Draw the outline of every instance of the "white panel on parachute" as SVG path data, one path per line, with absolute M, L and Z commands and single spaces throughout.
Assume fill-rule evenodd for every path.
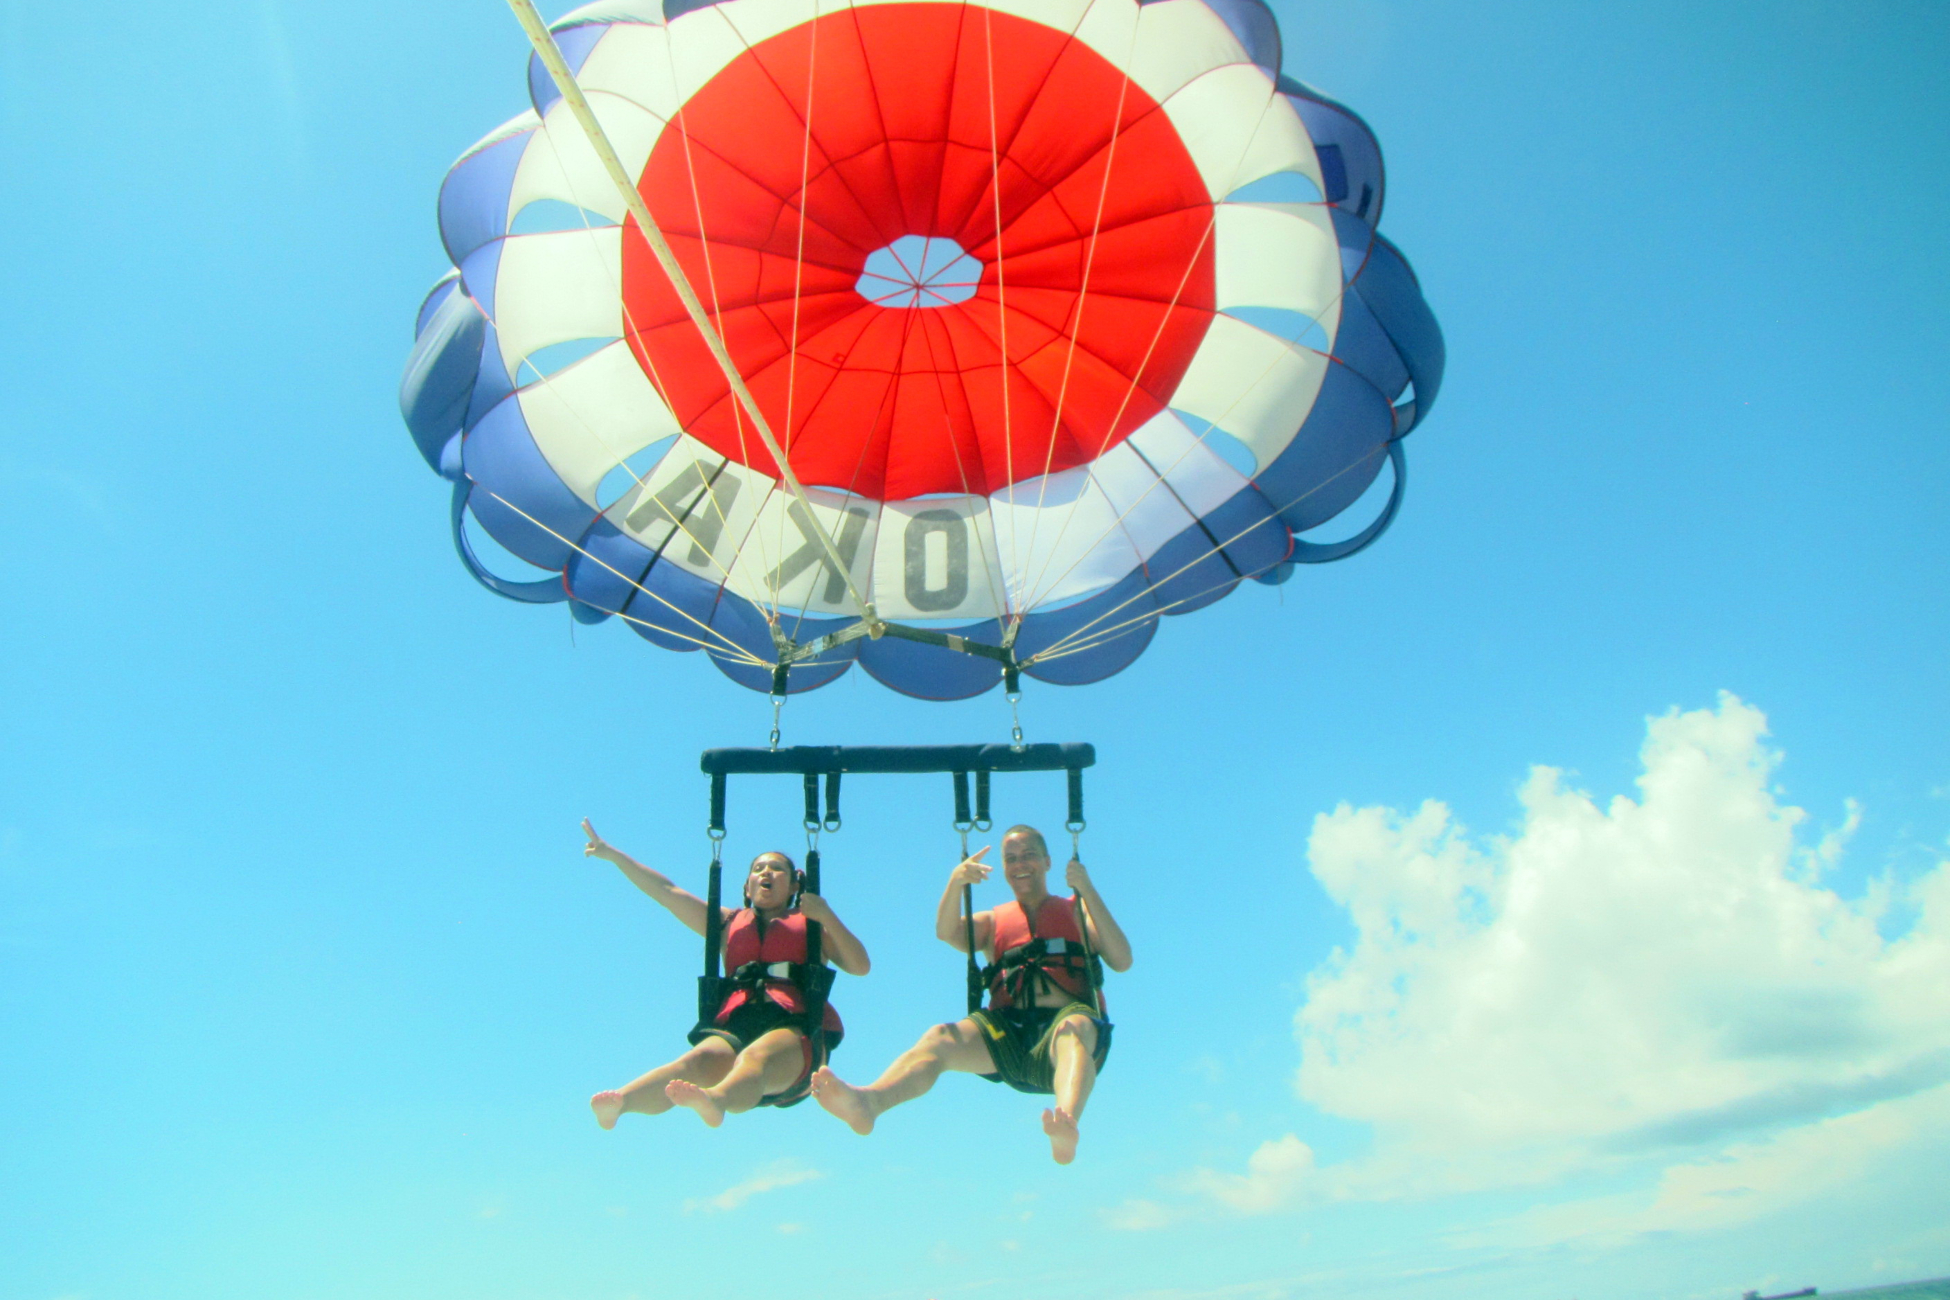
M 718 10 L 720 5 L 707 5 L 682 15 L 665 29 L 669 35 L 669 65 L 675 81 L 676 98 L 679 103 L 686 101 L 735 59 L 747 50 L 739 32 Z
M 1324 380 L 1327 358 L 1315 350 L 1293 346 L 1283 339 L 1230 316 L 1214 316 L 1206 336 L 1168 405 L 1211 423 L 1245 443 L 1263 469 L 1293 438 L 1315 399 Z
M 1188 84 L 1218 67 L 1240 64 L 1252 67 L 1250 55 L 1219 16 L 1201 0 L 1162 0 L 1139 8 L 1138 42 L 1126 55 L 1106 55 L 1157 102 L 1165 104 Z
M 1076 32 L 1087 16 L 1101 10 L 1133 10 L 1137 7 L 1128 0 L 992 0 L 983 7 L 1038 23 L 1064 32 Z M 1096 50 L 1121 68 L 1129 48 L 1127 40 L 1113 52 L 1092 44 Z M 872 3 L 899 3 L 903 0 L 871 0 Z M 1121 20 L 1127 24 L 1134 20 L 1127 16 Z
M 610 28 L 591 51 L 576 76 L 586 95 L 595 91 L 627 100 L 661 121 L 669 120 L 680 104 L 671 62 L 670 38 L 664 26 L 623 25 Z
M 1078 467 L 1004 488 L 989 498 L 998 550 L 1006 573 L 1011 607 L 1024 612 L 1052 603 L 1062 603 L 1109 586 L 1134 569 L 1140 560 L 1122 526 L 1121 512 L 1093 476 L 1093 468 Z M 1123 451 L 1121 445 L 1105 458 Z
M 558 100 L 550 109 L 519 161 L 510 195 L 510 215 L 536 199 L 553 199 L 578 206 L 621 223 L 628 208 L 565 100 Z M 585 96 L 629 175 L 640 174 L 662 129 L 663 121 L 640 105 L 612 94 L 586 89 Z
M 855 585 L 865 589 L 872 568 L 879 503 L 846 493 L 808 487 L 804 504 L 774 483 L 758 510 L 730 568 L 729 589 L 762 608 L 821 617 L 857 614 L 843 578 L 834 568 L 819 539 L 815 523 L 833 541 Z
M 1298 204 L 1260 205 L 1227 203 L 1217 206 L 1214 244 L 1216 305 L 1221 311 L 1235 306 L 1263 306 L 1301 313 L 1318 324 L 1330 342 L 1336 333 L 1343 283 L 1338 244 L 1325 211 L 1320 206 Z
M 746 45 L 755 46 L 761 42 L 820 16 L 823 8 L 806 0 L 723 0 L 710 8 L 728 22 Z M 828 6 L 822 12 L 831 13 L 835 7 Z
M 505 367 L 512 376 L 522 361 L 539 349 L 571 340 L 622 337 L 621 295 L 613 288 L 618 274 L 621 226 L 510 236 L 504 242 L 496 273 L 494 323 Z
M 612 523 L 639 543 L 661 554 L 663 559 L 715 584 L 722 584 L 754 519 L 775 481 L 729 462 L 689 435 L 680 436 L 641 484 L 629 490 L 606 513 Z
M 874 541 L 870 597 L 881 616 L 900 620 L 933 619 L 967 620 L 1001 616 L 1003 609 L 996 541 L 985 497 L 945 495 L 883 504 Z
M 598 485 L 606 474 L 644 447 L 681 431 L 673 414 L 645 376 L 625 342 L 619 340 L 518 394 L 525 423 L 546 461 L 572 492 L 594 507 Z
M 1253 180 L 1280 172 L 1298 172 L 1319 188 L 1321 184 L 1317 154 L 1300 118 L 1265 71 L 1252 63 L 1236 63 L 1213 70 L 1190 81 L 1162 104 L 1216 201 Z

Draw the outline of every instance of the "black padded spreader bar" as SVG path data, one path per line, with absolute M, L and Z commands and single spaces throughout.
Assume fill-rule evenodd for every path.
M 777 749 L 755 748 L 725 748 L 703 751 L 700 769 L 716 777 L 732 774 L 987 772 L 1074 771 L 1094 765 L 1096 756 L 1093 744 L 1029 744 L 1018 750 L 1006 744 L 941 746 L 796 746 Z

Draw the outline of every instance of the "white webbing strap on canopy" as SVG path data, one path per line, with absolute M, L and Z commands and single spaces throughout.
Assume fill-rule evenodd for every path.
M 633 181 L 629 178 L 532 0 L 508 0 L 537 54 L 572 111 L 638 225 L 643 236 L 725 376 L 728 383 L 778 467 L 781 478 L 805 510 L 805 520 L 856 606 L 870 636 L 878 636 L 882 625 L 872 606 L 861 594 L 834 539 L 813 512 L 808 496 L 722 340 Z

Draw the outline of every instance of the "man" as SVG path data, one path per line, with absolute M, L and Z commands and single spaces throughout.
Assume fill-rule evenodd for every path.
M 1079 1140 L 1078 1122 L 1109 1048 L 1109 1029 L 1087 960 L 1079 949 L 1078 913 L 1081 909 L 1091 951 L 1114 971 L 1128 971 L 1132 948 L 1079 860 L 1070 860 L 1065 875 L 1075 899 L 1053 897 L 1046 888 L 1050 861 L 1044 838 L 1035 828 L 1018 825 L 1003 836 L 1003 868 L 1015 900 L 974 916 L 974 947 L 989 956 L 989 1005 L 954 1023 L 933 1026 L 869 1087 L 853 1087 L 823 1066 L 813 1075 L 812 1090 L 819 1104 L 864 1136 L 887 1109 L 926 1093 L 944 1070 L 968 1072 L 1033 1093 L 1054 1094 L 1055 1105 L 1043 1111 L 1043 1128 L 1057 1164 L 1071 1163 Z M 968 930 L 960 911 L 961 889 L 988 879 L 987 846 L 954 868 L 937 910 L 937 938 L 966 953 Z

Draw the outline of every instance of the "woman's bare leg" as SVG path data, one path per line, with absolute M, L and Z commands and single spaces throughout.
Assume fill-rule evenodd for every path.
M 1096 1078 L 1095 1053 L 1098 1028 L 1088 1017 L 1073 1015 L 1059 1023 L 1052 1037 L 1053 1083 L 1056 1106 L 1043 1112 L 1043 1128 L 1051 1143 L 1053 1159 L 1061 1165 L 1073 1162 L 1079 1137 L 1078 1124 Z
M 707 1085 L 719 1082 L 732 1067 L 735 1055 L 729 1043 L 719 1037 L 709 1037 L 674 1061 L 647 1072 L 621 1089 L 600 1092 L 591 1097 L 590 1104 L 601 1126 L 606 1129 L 612 1128 L 622 1113 L 660 1114 L 672 1107 L 664 1088 L 675 1078 Z
M 786 1090 L 801 1074 L 805 1065 L 804 1035 L 794 1028 L 778 1028 L 764 1034 L 738 1055 L 728 1071 L 714 1084 L 708 1087 L 680 1077 L 667 1082 L 665 1092 L 669 1103 L 693 1108 L 708 1125 L 716 1128 L 727 1114 L 745 1113 L 767 1096 Z
M 863 1089 L 847 1084 L 826 1067 L 814 1072 L 813 1093 L 820 1105 L 863 1135 L 871 1132 L 878 1116 L 892 1107 L 927 1093 L 942 1072 L 950 1070 L 982 1074 L 994 1072 L 994 1063 L 978 1026 L 971 1018 L 952 1023 L 937 1025 L 926 1031 L 917 1044 L 895 1060 L 875 1083 Z

